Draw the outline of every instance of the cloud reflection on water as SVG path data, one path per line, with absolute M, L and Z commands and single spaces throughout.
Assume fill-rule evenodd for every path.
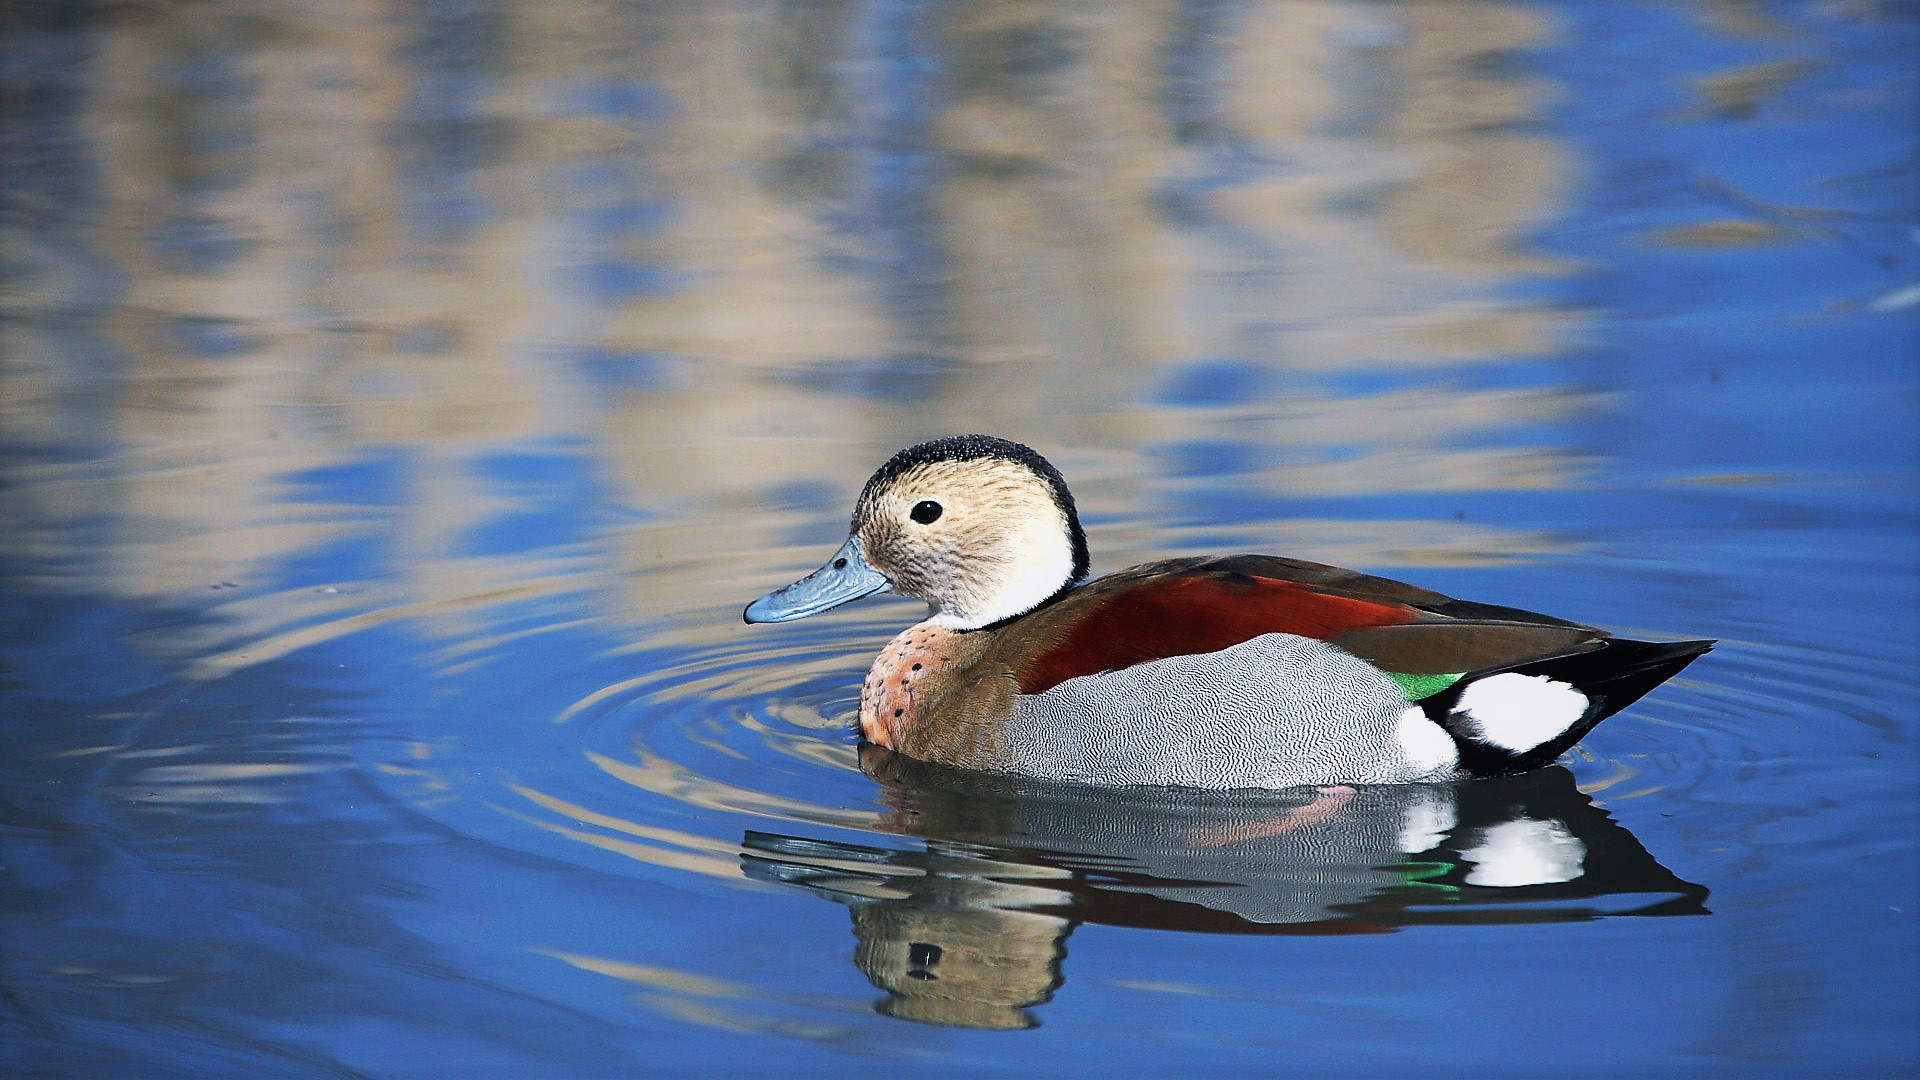
M 510 5 L 132 6 L 104 12 L 67 128 L 90 181 L 74 192 L 26 184 L 22 199 L 60 199 L 55 218 L 15 232 L 26 272 L 7 309 L 20 328 L 6 403 L 9 537 L 53 585 L 212 608 L 240 642 L 298 634 L 348 633 L 383 606 L 453 641 L 473 631 L 439 601 L 525 584 L 559 536 L 482 555 L 487 536 L 551 498 L 514 474 L 559 469 L 608 506 L 564 573 L 621 573 L 627 609 L 656 613 L 699 601 L 699 579 L 647 568 L 778 548 L 877 456 L 931 432 L 984 429 L 1040 441 L 1071 466 L 1095 510 L 1149 519 L 1200 481 L 1274 499 L 1564 486 L 1582 467 L 1562 446 L 1507 440 L 1594 403 L 1565 388 L 1513 392 L 1419 380 L 1412 388 L 1326 395 L 1326 377 L 1556 354 L 1577 334 L 1577 315 L 1518 297 L 1517 284 L 1559 270 L 1520 242 L 1553 208 L 1566 155 L 1535 128 L 1544 88 L 1486 61 L 1548 39 L 1548 24 L 1521 8 L 1461 0 L 1391 9 L 1365 4 L 1247 6 L 963 5 L 924 22 L 844 8 L 773 7 L 766 16 L 668 6 Z M 389 590 L 231 602 L 318 548 L 378 544 L 367 572 Z M 1396 521 L 1400 553 L 1542 551 L 1542 537 Z M 1258 394 L 1154 406 L 1165 390 L 1225 359 L 1257 377 Z M 1214 480 L 1164 476 L 1163 460 L 1192 446 L 1226 467 Z M 1313 536 L 1321 556 L 1390 554 L 1331 528 Z M 76 317 L 98 328 L 79 353 L 58 327 Z M 674 528 L 621 525 L 620 517 L 676 520 Z M 78 551 L 76 525 L 105 520 Z

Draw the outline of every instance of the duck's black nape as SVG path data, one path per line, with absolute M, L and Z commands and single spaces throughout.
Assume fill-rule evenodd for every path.
M 899 451 L 886 461 L 867 482 L 856 504 L 852 528 L 856 530 L 869 500 L 885 486 L 916 467 L 943 461 L 965 461 L 995 459 L 1011 461 L 1026 467 L 1047 483 L 1054 502 L 1067 522 L 1073 553 L 1073 582 L 1082 581 L 1090 572 L 1090 554 L 1074 501 L 1062 474 L 1039 453 L 1026 445 L 998 437 L 980 434 L 965 434 L 926 441 Z
M 1522 752 L 1514 752 L 1477 739 L 1454 719 L 1453 711 L 1469 683 L 1465 681 L 1419 703 L 1423 710 L 1456 740 L 1462 768 L 1476 777 L 1522 773 L 1549 764 L 1578 742 L 1598 724 L 1673 677 L 1716 644 L 1714 639 L 1656 643 L 1610 637 L 1602 649 L 1509 668 L 1515 674 L 1543 677 L 1568 684 L 1588 698 L 1589 704 L 1578 720 L 1553 739 Z

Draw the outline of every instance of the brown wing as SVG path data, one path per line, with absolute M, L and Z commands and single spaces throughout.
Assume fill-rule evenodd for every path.
M 1331 639 L 1334 644 L 1388 672 L 1413 675 L 1452 674 L 1482 672 L 1587 652 L 1601 647 L 1608 637 L 1604 632 L 1573 626 L 1450 620 L 1426 615 L 1433 620 L 1350 631 Z
M 1529 612 L 1463 602 L 1415 586 L 1319 564 L 1268 556 L 1247 555 L 1149 564 L 1095 582 L 1030 617 L 1029 642 L 1040 645 L 1013 668 L 1022 693 L 1040 693 L 1072 677 L 1126 668 L 1153 659 L 1218 651 L 1265 633 L 1283 632 L 1332 642 L 1388 671 L 1419 674 L 1477 671 L 1595 649 L 1606 636 L 1600 631 Z
M 1569 627 L 1590 630 L 1594 628 L 1533 611 L 1455 599 L 1444 594 L 1407 583 L 1319 563 L 1268 555 L 1236 555 L 1148 564 L 1158 566 L 1187 566 L 1190 570 L 1232 573 L 1295 582 L 1322 592 L 1383 603 L 1402 603 L 1423 611 L 1456 619 L 1471 619 Z

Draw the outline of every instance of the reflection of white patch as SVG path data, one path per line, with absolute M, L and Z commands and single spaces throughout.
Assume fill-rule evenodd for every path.
M 1464 690 L 1453 713 L 1466 721 L 1471 736 L 1508 751 L 1523 752 L 1539 746 L 1568 730 L 1581 716 L 1590 704 L 1586 696 L 1567 683 L 1544 677 L 1507 672 L 1474 682 Z
M 1466 884 L 1491 887 L 1514 887 L 1570 881 L 1582 875 L 1585 846 L 1560 822 L 1521 818 L 1500 823 L 1484 829 L 1478 844 L 1462 853 L 1462 858 L 1476 865 L 1465 877 Z
M 1450 800 L 1436 794 L 1408 807 L 1403 817 L 1398 840 L 1398 851 L 1410 854 L 1428 851 L 1442 843 L 1450 834 L 1458 821 L 1453 804 Z
M 1413 706 L 1404 710 L 1398 718 L 1395 734 L 1404 755 L 1413 768 L 1425 773 L 1457 763 L 1457 749 L 1452 738 L 1426 715 L 1420 707 Z

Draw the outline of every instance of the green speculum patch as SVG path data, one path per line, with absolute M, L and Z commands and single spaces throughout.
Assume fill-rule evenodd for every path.
M 1389 676 L 1400 684 L 1409 701 L 1419 701 L 1448 688 L 1463 678 L 1465 673 L 1421 674 L 1408 674 L 1388 672 Z

